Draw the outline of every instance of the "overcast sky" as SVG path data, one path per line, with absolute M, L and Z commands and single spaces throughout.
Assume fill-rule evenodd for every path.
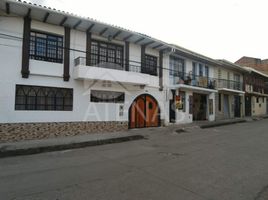
M 267 26 L 268 16 L 268 0 L 134 0 L 130 1 L 126 0 L 32 0 L 32 2 L 39 3 L 74 13 L 79 15 L 93 18 L 100 21 L 120 26 L 128 29 L 146 34 L 169 43 L 173 43 L 178 45 L 184 47 L 212 58 L 223 58 L 234 62 L 243 56 L 249 56 L 261 58 L 268 58 L 267 52 L 268 40 L 268 30 Z

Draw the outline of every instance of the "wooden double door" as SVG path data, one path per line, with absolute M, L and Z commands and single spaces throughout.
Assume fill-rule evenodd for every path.
M 148 94 L 144 94 L 139 96 L 133 101 L 133 102 L 129 110 L 129 128 L 139 128 L 152 127 L 156 127 L 160 125 L 160 110 L 156 100 L 150 95 Z

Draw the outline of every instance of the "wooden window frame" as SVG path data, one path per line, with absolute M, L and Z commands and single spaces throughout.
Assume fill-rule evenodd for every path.
M 123 67 L 124 65 L 124 46 L 122 45 L 117 44 L 113 43 L 105 42 L 104 41 L 91 39 L 91 44 L 90 61 L 90 65 L 96 65 L 102 63 L 100 62 L 114 63 L 119 65 Z M 101 53 L 100 49 L 105 49 L 106 55 L 101 55 Z M 97 52 L 93 51 L 94 43 L 96 43 L 95 47 L 97 47 Z M 109 51 L 114 53 L 114 56 L 109 56 Z M 100 58 L 105 58 L 102 62 Z M 110 60 L 114 58 L 114 62 Z M 120 54 L 120 58 L 119 56 Z
M 51 62 L 59 63 L 63 63 L 63 45 L 64 43 L 63 36 L 51 33 L 48 33 L 40 31 L 35 30 L 31 30 L 30 33 L 30 41 L 29 58 L 31 59 L 44 61 Z M 37 39 L 39 39 L 42 37 L 38 37 L 38 34 L 45 36 L 43 38 L 45 46 L 46 47 L 42 47 L 42 52 L 45 54 L 43 55 L 38 55 L 38 49 L 37 45 L 38 45 Z M 49 37 L 54 37 L 55 39 L 56 40 L 49 39 Z M 50 44 L 50 42 L 52 42 L 57 43 L 54 45 Z M 54 52 L 55 50 L 55 53 L 52 53 L 52 48 Z

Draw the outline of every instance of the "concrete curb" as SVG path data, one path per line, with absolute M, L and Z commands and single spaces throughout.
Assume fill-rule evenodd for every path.
M 244 119 L 240 119 L 238 120 L 229 121 L 221 122 L 214 122 L 210 124 L 200 125 L 200 128 L 204 129 L 209 128 L 217 127 L 222 126 L 234 124 L 239 123 L 244 123 L 248 121 Z
M 12 150 L 6 149 L 0 149 L 0 158 L 16 156 L 25 155 L 37 154 L 47 152 L 58 151 L 70 149 L 74 149 L 91 146 L 103 145 L 108 144 L 125 142 L 135 140 L 147 139 L 144 136 L 140 135 L 130 135 L 132 136 L 128 136 L 113 138 L 104 139 L 89 141 L 81 142 L 77 142 L 65 144 L 54 145 L 46 146 L 36 147 L 21 149 L 10 149 Z

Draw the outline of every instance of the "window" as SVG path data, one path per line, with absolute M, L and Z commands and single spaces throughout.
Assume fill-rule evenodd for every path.
M 222 96 L 219 92 L 218 97 L 218 110 L 221 111 L 221 110 L 222 104 L 221 106 L 222 102 Z
M 197 70 L 196 64 L 194 61 L 192 64 L 192 79 L 195 80 L 196 80 Z
M 256 98 L 256 103 L 259 103 L 259 97 Z
M 63 37 L 61 36 L 54 35 L 50 34 L 37 32 L 35 31 L 31 31 L 30 38 L 30 57 L 31 59 L 47 61 L 51 62 L 62 63 L 63 61 Z
M 65 88 L 44 87 L 40 86 L 17 85 L 16 86 L 16 93 L 15 106 L 15 110 L 48 110 L 67 111 L 71 111 L 73 107 L 73 89 Z
M 205 66 L 205 76 L 208 77 L 209 77 L 209 67 L 207 66 Z
M 184 60 L 176 57 L 171 56 L 170 59 L 170 76 L 177 77 L 179 77 L 183 79 L 184 77 L 184 70 L 185 72 L 184 65 Z
M 221 79 L 222 76 L 221 69 L 218 69 L 218 79 Z
M 146 54 L 145 57 L 145 61 L 144 66 L 141 70 L 142 73 L 144 73 L 152 75 L 157 75 L 157 57 L 150 55 Z
M 95 90 L 91 90 L 91 93 L 90 98 L 91 102 L 97 102 L 114 103 L 124 103 L 125 99 L 125 94 L 122 92 L 107 91 Z
M 199 76 L 202 77 L 203 75 L 203 65 L 201 64 L 199 64 Z
M 235 84 L 234 85 L 234 89 L 239 90 L 240 90 L 241 86 L 240 85 L 240 75 L 238 74 L 234 74 L 234 78 Z
M 123 46 L 115 44 L 98 41 L 93 40 L 92 42 L 91 40 L 91 65 L 94 65 L 92 66 L 102 63 L 111 63 L 116 64 L 119 66 L 123 67 Z

